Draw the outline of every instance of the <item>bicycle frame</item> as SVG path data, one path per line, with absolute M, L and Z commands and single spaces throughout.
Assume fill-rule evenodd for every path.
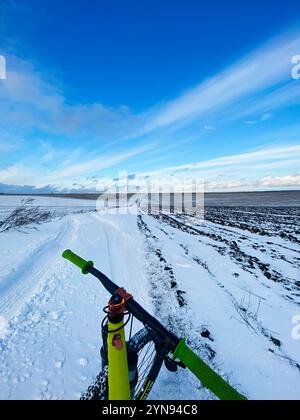
M 156 319 L 141 307 L 125 290 L 120 288 L 102 273 L 95 269 L 93 261 L 86 261 L 69 250 L 67 250 L 63 253 L 63 257 L 70 261 L 81 269 L 83 274 L 91 274 L 97 278 L 112 296 L 109 308 L 108 356 L 109 384 L 109 399 L 122 400 L 126 400 L 131 399 L 131 395 L 129 379 L 129 374 L 124 326 L 124 314 L 126 310 L 130 313 L 138 320 L 156 333 L 162 341 L 163 348 L 167 350 L 165 354 L 157 353 L 156 365 L 153 372 L 161 367 L 165 356 L 169 353 L 173 353 L 173 360 L 176 364 L 178 360 L 195 375 L 205 387 L 221 400 L 247 400 L 247 398 L 241 394 L 235 389 L 213 370 L 196 354 L 187 346 L 185 339 L 180 340 L 176 335 L 169 331 Z M 143 389 L 139 399 L 146 399 L 152 387 L 154 381 L 150 379 Z M 111 308 L 115 304 L 117 308 Z M 114 337 L 116 333 L 118 333 L 118 337 Z
M 130 388 L 126 340 L 125 335 L 124 320 L 116 324 L 108 320 L 108 335 L 107 339 L 108 361 L 108 384 L 109 400 L 131 400 L 131 392 Z

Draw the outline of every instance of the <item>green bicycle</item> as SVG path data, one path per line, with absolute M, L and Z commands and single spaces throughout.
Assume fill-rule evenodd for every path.
M 63 257 L 79 267 L 84 275 L 91 274 L 97 278 L 112 296 L 107 307 L 105 308 L 106 316 L 102 323 L 103 346 L 101 350 L 102 364 L 102 371 L 81 400 L 143 400 L 147 399 L 163 365 L 171 372 L 176 372 L 178 368 L 187 368 L 199 379 L 202 384 L 221 400 L 245 400 L 247 399 L 231 386 L 196 355 L 187 345 L 185 339 L 180 339 L 166 328 L 135 301 L 131 295 L 108 279 L 105 275 L 96 269 L 92 261 L 86 261 L 69 250 L 63 252 Z M 145 327 L 126 342 L 125 333 L 125 327 L 134 318 L 141 322 Z

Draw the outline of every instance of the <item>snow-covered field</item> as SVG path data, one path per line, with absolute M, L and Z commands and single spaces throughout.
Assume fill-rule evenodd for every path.
M 81 276 L 80 271 L 61 258 L 62 250 L 69 248 L 86 258 L 94 260 L 97 267 L 115 282 L 128 289 L 141 304 L 178 335 L 187 337 L 190 345 L 214 368 L 250 399 L 300 399 L 300 342 L 292 338 L 293 318 L 300 313 L 300 208 L 207 208 L 205 222 L 195 216 L 99 215 L 93 201 L 42 197 L 35 200 L 27 206 L 39 206 L 50 211 L 52 217 L 35 230 L 24 227 L 19 231 L 12 229 L 2 232 L 0 223 L 0 399 L 78 399 L 99 372 L 101 363 L 99 353 L 101 345 L 100 325 L 108 295 L 94 278 Z M 151 394 L 152 399 L 211 399 L 212 397 L 189 372 L 182 370 L 175 374 L 163 370 Z M 9 215 L 20 203 L 23 198 L 0 196 L 0 221 Z

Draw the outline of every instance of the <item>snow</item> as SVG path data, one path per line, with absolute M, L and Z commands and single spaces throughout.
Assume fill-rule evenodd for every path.
M 34 197 L 35 203 L 56 211 L 58 207 L 62 216 L 40 226 L 38 230 L 0 232 L 0 399 L 78 399 L 99 372 L 101 364 L 99 353 L 101 342 L 100 326 L 103 315 L 102 308 L 106 305 L 109 296 L 95 278 L 81 275 L 79 270 L 61 258 L 62 251 L 68 247 L 83 257 L 95 261 L 96 267 L 118 284 L 132 293 L 137 301 L 179 336 L 185 336 L 192 347 L 208 363 L 242 392 L 252 399 L 300 399 L 300 342 L 292 337 L 293 321 L 300 311 L 299 277 L 300 253 L 297 231 L 299 216 L 291 215 L 280 216 L 295 224 L 296 239 L 281 238 L 273 228 L 269 215 L 264 222 L 270 231 L 268 237 L 252 232 L 253 221 L 248 213 L 245 219 L 252 227 L 248 230 L 237 224 L 235 218 L 229 226 L 220 224 L 216 217 L 203 222 L 187 217 L 170 217 L 162 218 L 136 214 L 100 215 L 94 212 L 95 203 L 90 201 L 47 197 Z M 214 397 L 185 369 L 173 374 L 163 369 L 150 397 L 154 399 L 210 399 Z M 0 196 L 0 216 L 19 204 L 22 198 Z
M 6 319 L 2 316 L 0 316 L 0 339 L 3 340 L 5 339 L 7 332 L 7 324 Z

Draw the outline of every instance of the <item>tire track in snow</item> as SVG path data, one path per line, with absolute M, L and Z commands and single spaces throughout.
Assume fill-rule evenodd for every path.
M 197 256 L 193 255 L 192 257 L 194 261 L 207 271 L 209 275 L 216 283 L 229 297 L 240 321 L 254 333 L 260 335 L 269 341 L 271 347 L 270 347 L 269 351 L 287 363 L 299 373 L 300 371 L 300 362 L 292 358 L 285 352 L 282 342 L 276 338 L 276 332 L 268 330 L 263 324 L 263 322 L 258 320 L 257 316 L 254 314 L 248 313 L 249 309 L 241 302 L 237 301 L 233 293 L 226 288 L 224 283 L 221 283 L 209 268 L 208 264 L 202 260 Z M 183 232 L 183 233 L 195 236 L 203 234 L 203 226 L 201 230 L 176 219 L 175 216 L 171 217 L 163 214 L 163 215 L 153 217 L 158 223 L 168 225 L 172 228 Z M 219 237 L 213 233 L 205 232 L 205 236 L 218 241 Z M 185 255 L 189 255 L 190 253 L 187 245 L 180 244 L 180 247 L 185 251 Z M 164 232 L 168 236 L 169 240 L 174 241 L 174 236 Z M 258 261 L 258 266 L 260 269 L 263 264 Z M 212 246 L 212 243 L 206 243 L 205 246 Z M 222 257 L 224 257 L 228 254 L 221 253 Z M 149 231 L 147 236 L 151 238 L 150 231 Z M 158 226 L 157 228 L 162 231 L 164 231 Z M 222 238 L 225 242 L 228 240 Z M 251 269 L 249 273 L 253 274 Z M 229 241 L 227 245 L 231 245 Z M 283 295 L 282 298 L 286 298 Z
M 145 217 L 139 216 L 138 221 L 139 228 L 146 238 L 148 258 L 148 274 L 151 285 L 150 295 L 153 301 L 156 310 L 156 314 L 163 324 L 177 335 L 186 338 L 188 343 L 200 356 L 204 360 L 209 364 L 217 371 L 221 372 L 220 368 L 214 361 L 216 354 L 214 347 L 214 341 L 210 332 L 205 324 L 196 326 L 193 321 L 193 315 L 188 303 L 185 298 L 186 293 L 178 282 L 171 265 L 167 260 L 160 248 L 159 240 L 152 231 L 145 220 Z M 211 393 L 200 384 L 198 380 L 193 377 L 190 372 L 179 369 L 176 375 L 168 375 L 167 384 L 165 382 L 160 386 L 166 388 L 166 395 L 170 392 L 184 399 L 197 399 L 206 400 L 215 398 Z M 228 381 L 232 382 L 228 376 Z
M 207 239 L 205 243 L 208 246 L 215 248 L 221 256 L 229 256 L 233 262 L 240 266 L 243 270 L 248 272 L 253 275 L 258 279 L 262 276 L 257 273 L 258 269 L 265 279 L 273 282 L 282 289 L 282 297 L 290 301 L 293 301 L 295 305 L 299 306 L 300 304 L 297 293 L 300 289 L 298 283 L 293 279 L 286 276 L 276 268 L 276 269 L 268 262 L 263 262 L 264 257 L 258 258 L 259 257 L 252 254 L 241 249 L 241 245 L 239 245 L 241 235 L 237 231 L 234 240 L 215 232 L 212 225 L 208 231 L 205 227 L 193 227 L 174 217 L 171 217 L 165 214 L 156 217 L 156 219 L 174 228 L 195 236 L 203 237 Z M 270 288 L 266 281 L 263 286 Z M 292 293 L 295 298 L 288 295 Z M 293 252 L 298 253 L 295 249 Z
M 97 282 L 90 278 L 84 278 L 79 270 L 61 258 L 61 253 L 64 248 L 69 247 L 82 253 L 82 245 L 86 253 L 94 257 L 100 248 L 94 240 L 98 238 L 101 247 L 104 239 L 103 231 L 95 226 L 94 219 L 89 215 L 83 216 L 70 216 L 70 224 L 64 220 L 66 230 L 62 229 L 57 237 L 62 240 L 52 241 L 52 255 L 50 250 L 38 259 L 42 269 L 37 273 L 37 283 L 22 300 L 23 305 L 18 315 L 11 320 L 8 326 L 8 333 L 4 340 L 0 340 L 0 399 L 40 399 L 44 400 L 63 399 L 78 399 L 87 388 L 99 371 L 101 363 L 99 352 L 101 344 L 100 340 L 101 308 L 105 306 L 107 297 Z M 103 246 L 101 256 L 102 262 L 108 260 Z M 104 271 L 108 265 L 103 264 Z M 49 258 L 52 263 L 49 268 Z
M 30 295 L 35 287 L 37 287 L 42 280 L 45 273 L 49 268 L 49 261 L 51 261 L 52 267 L 61 255 L 54 257 L 53 249 L 63 249 L 68 243 L 70 238 L 74 232 L 74 224 L 69 219 L 67 223 L 62 223 L 55 235 L 40 245 L 38 249 L 23 262 L 18 269 L 11 274 L 5 281 L 5 289 L 0 290 L 2 296 L 0 302 L 0 314 L 8 319 L 19 310 L 27 295 Z
M 148 307 L 148 296 L 145 287 L 147 282 L 144 269 L 144 255 L 142 238 L 137 228 L 136 219 L 136 215 L 107 215 L 101 216 L 97 215 L 93 215 L 94 219 L 99 223 L 105 235 L 107 246 L 111 270 L 111 278 L 116 284 L 126 288 L 129 292 L 134 294 L 134 297 L 144 305 Z

